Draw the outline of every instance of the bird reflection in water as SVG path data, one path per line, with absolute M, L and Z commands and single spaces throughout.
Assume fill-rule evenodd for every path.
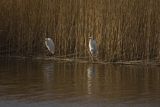
M 44 71 L 44 77 L 47 82 L 49 82 L 53 80 L 53 75 L 54 71 L 53 73 L 54 69 L 54 63 L 46 63 L 48 64 L 44 64 L 43 73 Z
M 92 95 L 93 94 L 94 84 L 94 82 L 93 84 L 96 74 L 96 72 L 95 65 L 93 64 L 89 66 L 87 70 L 87 79 L 88 77 L 87 81 L 88 79 L 87 84 L 87 88 L 88 90 L 87 89 L 88 95 Z

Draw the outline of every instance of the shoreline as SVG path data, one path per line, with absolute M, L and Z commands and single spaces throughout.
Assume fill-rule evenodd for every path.
M 37 56 L 39 57 L 35 56 L 28 57 L 22 56 L 0 56 L 1 59 L 12 59 L 10 58 L 17 59 L 25 60 L 27 59 L 38 60 L 42 60 L 46 61 L 46 60 L 50 61 L 65 62 L 70 62 L 81 63 L 85 63 L 100 64 L 114 64 L 129 65 L 151 65 L 160 66 L 160 60 L 156 59 L 152 59 L 151 61 L 151 59 L 147 60 L 138 60 L 122 61 L 118 61 L 112 62 L 106 61 L 102 61 L 98 60 L 100 61 L 94 61 L 88 60 L 86 59 L 90 59 L 86 57 L 82 58 L 83 57 L 72 58 L 65 58 L 61 57 L 45 56 Z

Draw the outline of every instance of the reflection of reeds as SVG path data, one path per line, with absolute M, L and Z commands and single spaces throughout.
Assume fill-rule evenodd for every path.
M 160 47 L 159 32 L 160 24 L 160 20 L 159 16 L 160 12 L 159 8 L 160 4 L 158 0 L 154 1 L 150 0 L 147 1 L 145 0 L 86 0 L 25 0 L 27 1 L 20 0 L 0 0 L 0 37 L 1 35 L 0 44 L 0 53 L 7 54 L 28 55 L 43 54 L 45 49 L 44 46 L 45 31 L 54 40 L 56 47 L 56 55 L 62 55 L 75 54 L 77 57 L 88 56 L 88 36 L 94 36 L 96 37 L 99 49 L 99 57 L 108 61 L 125 60 L 130 60 L 147 59 L 154 58 L 159 56 Z

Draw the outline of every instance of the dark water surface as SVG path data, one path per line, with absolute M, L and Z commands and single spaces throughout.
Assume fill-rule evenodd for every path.
M 12 58 L 8 59 L 1 58 L 0 61 L 0 107 L 63 107 L 118 107 L 126 107 L 130 106 L 143 107 L 160 107 L 160 67 L 156 66 L 138 65 L 139 66 L 111 65 L 88 64 L 72 63 L 58 62 L 42 60 L 25 59 L 16 59 Z

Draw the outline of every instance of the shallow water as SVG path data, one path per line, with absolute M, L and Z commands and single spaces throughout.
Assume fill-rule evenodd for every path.
M 114 106 L 123 107 L 134 106 L 139 107 L 143 106 L 147 107 L 160 106 L 160 67 L 156 66 L 136 65 L 137 66 L 116 65 L 110 64 L 112 65 L 89 64 L 79 63 L 72 63 L 49 61 L 44 60 L 26 59 L 18 59 L 12 58 L 8 59 L 2 58 L 0 60 L 0 107 L 48 107 L 85 107 L 106 107 L 106 106 L 110 107 Z

